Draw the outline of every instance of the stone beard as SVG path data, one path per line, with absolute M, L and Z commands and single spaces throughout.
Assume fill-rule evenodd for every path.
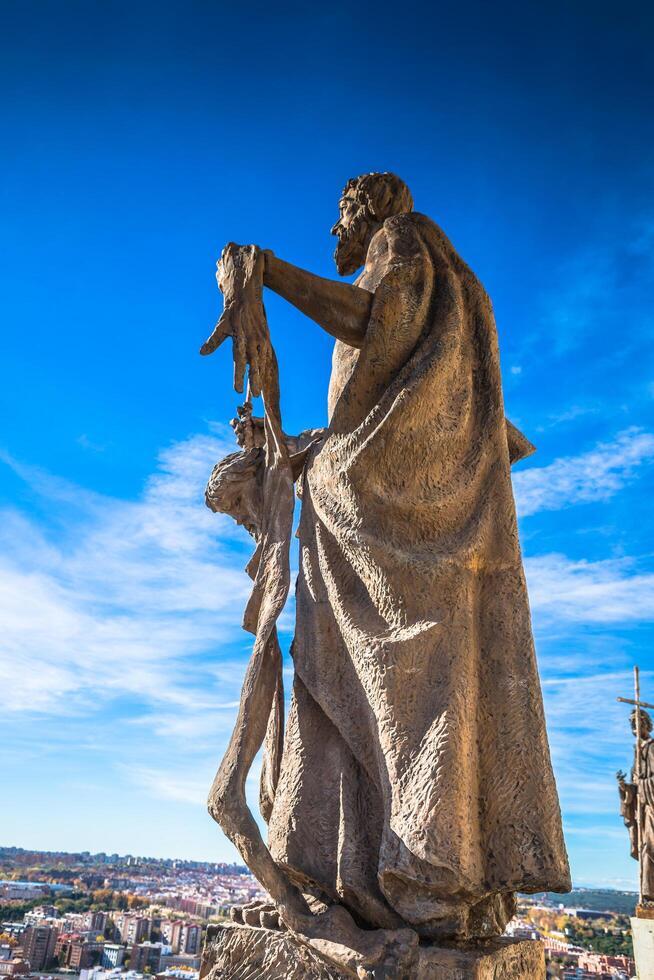
M 364 268 L 353 286 L 319 279 L 268 254 L 264 282 L 335 335 L 327 429 L 292 445 L 302 504 L 291 705 L 268 820 L 268 849 L 276 866 L 303 893 L 346 908 L 360 926 L 385 930 L 409 928 L 425 939 L 499 936 L 515 908 L 514 892 L 568 891 L 571 885 L 545 726 L 509 468 L 522 436 L 505 420 L 495 322 L 487 293 L 436 223 L 415 211 L 407 186 L 391 174 L 371 174 L 348 183 L 341 198 L 335 259 L 341 275 Z

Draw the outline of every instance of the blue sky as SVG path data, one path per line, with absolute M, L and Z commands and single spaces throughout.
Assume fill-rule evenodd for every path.
M 234 718 L 249 642 L 239 625 L 248 584 L 242 569 L 250 548 L 244 534 L 204 508 L 202 490 L 214 462 L 232 442 L 227 423 L 236 405 L 228 350 L 204 360 L 196 354 L 221 309 L 213 267 L 225 241 L 255 242 L 319 274 L 334 275 L 330 235 L 340 189 L 348 177 L 374 169 L 394 170 L 410 184 L 418 209 L 439 221 L 493 298 L 500 336 L 507 414 L 538 446 L 538 454 L 516 467 L 515 485 L 550 735 L 575 882 L 623 886 L 636 881 L 618 811 L 613 771 L 630 763 L 627 711 L 614 697 L 631 693 L 633 663 L 641 664 L 644 696 L 653 702 L 654 564 L 652 553 L 654 199 L 653 16 L 648 4 L 344 5 L 237 5 L 165 2 L 3 5 L 0 66 L 3 125 L 0 297 L 4 323 L 1 385 L 0 542 L 2 796 L 0 842 L 28 847 L 83 849 L 221 859 L 234 853 L 205 812 L 204 799 Z M 280 300 L 269 296 L 267 311 L 280 363 L 284 420 L 289 432 L 324 423 L 332 340 Z

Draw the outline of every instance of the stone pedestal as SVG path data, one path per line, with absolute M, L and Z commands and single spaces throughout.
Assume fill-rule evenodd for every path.
M 632 935 L 638 980 L 654 980 L 654 918 L 639 916 L 631 918 Z
M 200 980 L 318 980 L 352 980 L 352 974 L 341 972 L 311 949 L 295 940 L 287 931 L 231 924 L 209 927 L 203 953 Z M 387 980 L 545 980 L 544 948 L 540 942 L 502 937 L 471 946 L 439 946 L 421 943 L 415 961 L 403 976 L 378 969 L 367 976 Z

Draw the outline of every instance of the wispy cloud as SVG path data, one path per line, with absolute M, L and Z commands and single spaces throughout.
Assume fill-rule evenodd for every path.
M 654 459 L 654 434 L 635 427 L 630 427 L 617 435 L 612 441 L 600 443 L 587 452 L 578 455 L 558 458 L 546 467 L 533 467 L 514 473 L 513 482 L 518 512 L 523 518 L 544 511 L 558 510 L 578 503 L 607 500 L 631 481 L 640 467 Z
M 525 565 L 532 611 L 541 619 L 545 617 L 581 624 L 597 624 L 647 622 L 654 618 L 654 573 L 639 572 L 631 559 L 611 559 L 600 561 L 572 560 L 561 554 L 550 554 L 542 556 L 526 558 Z
M 591 649 L 586 648 L 586 673 L 562 677 L 555 674 L 545 674 L 543 685 L 549 737 L 559 794 L 565 819 L 566 837 L 592 839 L 597 847 L 607 846 L 618 854 L 621 846 L 627 851 L 628 840 L 619 811 L 619 799 L 615 774 L 619 768 L 628 770 L 632 760 L 633 744 L 629 723 L 629 709 L 616 701 L 618 695 L 629 697 L 634 683 L 630 667 L 618 651 L 605 670 L 587 670 L 594 667 Z M 648 688 L 652 682 L 652 671 L 643 671 L 642 682 Z M 571 673 L 578 671 L 578 665 L 570 664 Z
M 542 432 L 547 429 L 568 424 L 582 418 L 598 414 L 600 411 L 600 406 L 596 403 L 585 403 L 583 404 L 573 404 L 564 409 L 549 413 L 545 423 L 537 426 L 535 431 Z
M 203 488 L 214 461 L 232 448 L 222 436 L 196 435 L 164 451 L 139 500 L 127 501 L 89 493 L 41 471 L 8 461 L 48 509 L 51 530 L 47 538 L 37 521 L 9 508 L 2 515 L 0 574 L 0 616 L 3 623 L 0 680 L 11 693 L 4 703 L 5 712 L 76 713 L 124 696 L 175 710 L 180 725 L 183 716 L 231 711 L 237 692 L 207 681 L 196 657 L 218 651 L 227 641 L 247 648 L 247 638 L 239 629 L 239 617 L 251 584 L 242 569 L 249 545 L 225 517 L 211 514 L 203 505 Z
M 153 767 L 137 764 L 122 764 L 118 767 L 126 776 L 130 782 L 154 798 L 184 803 L 194 806 L 205 806 L 215 770 L 215 765 L 203 763 L 193 772 L 176 768 Z M 256 758 L 246 780 L 246 789 L 249 795 L 254 794 L 254 800 L 258 791 L 261 772 L 260 760 Z
M 186 772 L 179 772 L 164 768 L 152 768 L 140 765 L 122 765 L 118 767 L 125 773 L 129 781 L 155 799 L 185 803 L 195 806 L 203 806 L 206 801 L 213 774 L 208 771 L 201 773 L 190 774 Z

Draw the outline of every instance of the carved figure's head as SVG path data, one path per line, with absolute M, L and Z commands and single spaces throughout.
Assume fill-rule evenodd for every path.
M 263 501 L 262 480 L 265 454 L 262 448 L 255 448 L 231 454 L 215 465 L 205 491 L 205 502 L 212 511 L 229 514 L 239 525 L 243 525 L 253 537 L 257 538 L 260 532 Z
M 636 725 L 637 711 L 640 710 L 640 730 L 641 738 L 646 738 L 650 736 L 652 731 L 653 725 L 650 715 L 644 710 L 635 708 L 631 713 L 630 720 L 633 734 L 636 735 L 637 731 Z
M 330 231 L 339 238 L 334 255 L 338 273 L 343 276 L 352 274 L 365 263 L 368 247 L 373 236 L 387 218 L 413 209 L 413 199 L 407 185 L 391 172 L 366 174 L 348 181 L 342 193 L 339 203 L 339 219 Z

